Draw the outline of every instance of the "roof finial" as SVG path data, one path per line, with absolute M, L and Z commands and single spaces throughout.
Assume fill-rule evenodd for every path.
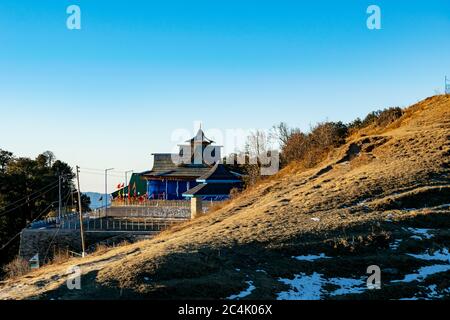
M 200 121 L 200 131 L 202 128 L 202 123 Z

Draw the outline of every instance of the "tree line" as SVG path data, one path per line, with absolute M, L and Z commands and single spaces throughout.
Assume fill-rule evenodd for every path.
M 75 174 L 70 166 L 61 160 L 57 160 L 54 154 L 49 151 L 44 152 L 33 159 L 25 157 L 16 157 L 12 152 L 0 149 L 0 268 L 13 259 L 18 253 L 20 238 L 18 234 L 34 220 L 39 220 L 51 216 L 57 215 L 59 198 L 59 180 L 61 176 L 61 197 L 64 210 L 71 210 L 76 207 L 77 193 L 74 183 Z M 87 196 L 82 195 L 82 206 L 86 211 L 89 207 L 90 200 Z
M 287 166 L 292 163 L 296 163 L 305 169 L 313 168 L 325 159 L 332 150 L 341 146 L 346 143 L 348 137 L 359 130 L 370 127 L 377 128 L 384 128 L 399 118 L 403 115 L 403 110 L 399 107 L 393 107 L 371 112 L 363 119 L 358 118 L 349 123 L 327 121 L 318 123 L 310 128 L 309 132 L 304 132 L 298 128 L 292 128 L 282 121 L 279 125 L 274 125 L 270 131 L 266 132 L 258 130 L 251 132 L 246 141 L 245 152 L 257 156 L 262 153 L 270 152 L 275 144 L 278 144 L 280 151 L 280 169 Z M 243 170 L 246 174 L 245 181 L 247 187 L 254 184 L 263 178 L 260 174 L 260 168 L 263 164 L 259 163 L 243 166 Z

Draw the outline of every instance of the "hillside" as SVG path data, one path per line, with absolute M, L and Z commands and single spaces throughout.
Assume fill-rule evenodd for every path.
M 385 129 L 372 128 L 352 136 L 347 144 L 333 153 L 319 167 L 303 172 L 292 165 L 214 212 L 165 232 L 153 239 L 117 248 L 92 256 L 42 268 L 19 279 L 4 281 L 0 286 L 0 299 L 73 299 L 136 298 L 157 299 L 196 298 L 216 299 L 239 295 L 251 299 L 301 298 L 362 299 L 439 298 L 450 297 L 450 165 L 450 96 L 434 96 L 408 108 L 402 117 Z M 78 264 L 83 270 L 82 290 L 68 290 L 65 286 L 67 267 Z M 382 273 L 382 290 L 366 290 L 367 268 L 370 264 L 380 266 Z

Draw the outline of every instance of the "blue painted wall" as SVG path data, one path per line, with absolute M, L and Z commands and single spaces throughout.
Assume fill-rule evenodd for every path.
M 179 200 L 183 200 L 182 194 L 189 189 L 193 188 L 198 184 L 195 180 L 189 181 L 177 181 L 167 180 L 167 196 L 166 193 L 166 181 L 152 180 L 147 181 L 147 192 L 149 199 L 156 199 Z

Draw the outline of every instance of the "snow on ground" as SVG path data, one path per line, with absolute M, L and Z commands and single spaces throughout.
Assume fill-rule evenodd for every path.
M 367 289 L 365 281 L 363 279 L 337 278 L 326 279 L 320 274 L 315 272 L 311 275 L 307 275 L 303 273 L 295 275 L 294 279 L 286 279 L 280 278 L 279 281 L 291 287 L 291 289 L 287 291 L 278 293 L 277 300 L 319 300 L 327 295 L 334 296 L 355 293 L 361 293 Z M 331 292 L 327 292 L 322 288 L 328 284 L 340 287 Z
M 415 235 L 410 238 L 414 238 L 418 240 L 423 240 L 423 238 L 428 239 L 434 238 L 433 237 L 434 235 L 429 233 L 432 231 L 434 231 L 433 229 L 417 228 L 413 228 L 409 227 L 411 228 L 407 228 L 407 230 Z
M 277 300 L 320 300 L 322 294 L 322 290 L 323 280 L 321 275 L 315 272 L 309 276 L 303 273 L 295 276 L 292 280 L 288 279 L 284 279 L 280 278 L 279 281 L 290 286 L 291 288 L 289 291 L 281 292 L 278 295 Z
M 367 284 L 365 283 L 367 282 L 362 279 L 340 278 L 333 278 L 328 282 L 332 284 L 341 287 L 330 293 L 331 296 L 335 296 L 340 295 L 361 293 L 367 289 Z
M 431 254 L 428 252 L 421 254 L 406 254 L 413 257 L 417 259 L 425 260 L 429 261 L 436 260 L 448 262 L 449 264 L 438 264 L 430 266 L 421 267 L 416 273 L 405 275 L 404 279 L 400 280 L 394 280 L 391 282 L 403 282 L 422 281 L 427 277 L 434 274 L 450 270 L 450 255 L 449 250 L 446 248 L 435 252 Z
M 450 265 L 431 265 L 433 266 L 429 266 L 421 267 L 417 272 L 419 273 L 416 273 L 405 275 L 404 279 L 400 280 L 393 280 L 390 282 L 403 282 L 422 281 L 429 276 L 437 273 L 444 272 L 450 270 Z
M 293 258 L 302 261 L 314 261 L 320 259 L 327 259 L 331 257 L 327 257 L 324 253 L 322 253 L 318 255 L 311 255 L 295 256 L 291 257 Z
M 438 299 L 443 297 L 442 295 L 438 294 L 438 293 L 436 289 L 437 289 L 437 285 L 433 284 L 428 287 L 429 291 L 428 297 L 434 299 Z
M 252 281 L 246 281 L 247 285 L 248 283 L 248 288 L 236 295 L 232 295 L 227 298 L 229 300 L 238 300 L 241 298 L 243 298 L 251 294 L 254 289 L 256 289 L 256 287 L 254 286 Z
M 392 250 L 397 250 L 400 245 L 402 241 L 402 239 L 395 239 L 394 242 L 389 245 L 389 248 Z
M 413 257 L 417 259 L 426 260 L 433 260 L 446 261 L 450 263 L 450 254 L 447 248 L 442 249 L 444 250 L 434 252 L 433 254 L 429 254 L 428 252 L 423 254 L 406 254 Z
M 439 294 L 437 290 L 437 285 L 433 284 L 427 287 L 428 291 L 427 296 L 425 297 L 419 297 L 417 294 L 412 297 L 408 298 L 402 298 L 398 300 L 425 300 L 440 299 L 444 298 L 444 295 L 443 294 Z M 441 293 L 445 293 L 445 294 L 450 292 L 450 289 L 445 289 L 441 291 L 443 292 Z

